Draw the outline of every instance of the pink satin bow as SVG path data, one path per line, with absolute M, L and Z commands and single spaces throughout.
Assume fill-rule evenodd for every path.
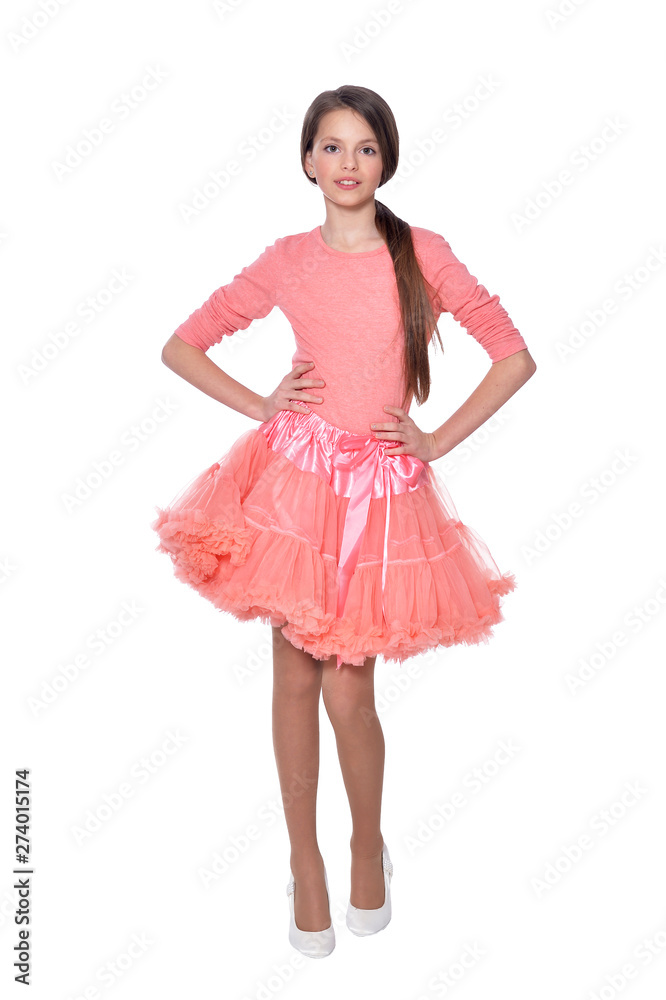
M 428 481 L 425 463 L 410 454 L 385 454 L 386 447 L 396 447 L 399 442 L 360 434 L 342 433 L 313 411 L 306 415 L 292 411 L 280 410 L 260 428 L 273 450 L 284 455 L 301 470 L 315 473 L 332 486 L 338 496 L 349 493 L 349 502 L 345 517 L 338 568 L 337 616 L 341 617 L 345 607 L 350 581 L 358 560 L 372 494 L 387 497 L 382 569 L 382 612 L 386 620 L 385 593 L 391 494 L 414 490 Z M 335 443 L 327 453 L 328 442 L 335 438 Z M 337 666 L 341 665 L 342 657 L 337 655 Z M 322 432 L 320 437 L 314 437 L 313 431 Z M 325 456 L 331 454 L 329 467 Z
M 367 521 L 369 506 L 374 484 L 381 476 L 382 484 L 381 494 L 386 497 L 386 508 L 382 571 L 382 612 L 386 621 L 384 598 L 386 578 L 391 489 L 390 468 L 392 464 L 400 468 L 401 479 L 412 489 L 423 472 L 424 463 L 413 456 L 385 454 L 385 447 L 396 447 L 398 442 L 361 435 L 347 435 L 338 441 L 332 453 L 331 461 L 334 466 L 348 470 L 360 465 L 358 473 L 354 478 L 345 520 L 338 569 L 338 586 L 337 617 L 341 618 L 344 611 L 351 577 L 356 566 Z M 342 664 L 342 656 L 337 654 L 337 668 Z M 350 456 L 351 451 L 357 451 L 356 455 Z

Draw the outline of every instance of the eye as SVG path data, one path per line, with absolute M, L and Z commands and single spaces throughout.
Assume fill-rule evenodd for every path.
M 376 150 L 372 147 L 367 146 L 362 148 L 364 151 L 368 151 L 374 155 L 377 155 Z M 336 144 L 331 143 L 324 147 L 324 151 L 331 149 L 339 149 Z

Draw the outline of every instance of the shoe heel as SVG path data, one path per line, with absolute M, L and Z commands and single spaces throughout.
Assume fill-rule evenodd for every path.
M 306 956 L 312 958 L 322 958 L 327 956 L 335 949 L 335 934 L 332 920 L 329 927 L 319 931 L 305 931 L 298 928 L 295 921 L 294 901 L 295 897 L 295 879 L 290 869 L 287 890 L 290 911 L 289 940 L 293 947 Z M 326 869 L 324 869 L 325 882 L 330 911 L 330 896 Z
M 381 907 L 368 909 L 354 907 L 349 901 L 346 917 L 346 924 L 350 931 L 358 936 L 368 936 L 383 930 L 390 922 L 392 914 L 391 903 L 390 884 L 393 873 L 393 867 L 386 844 L 383 842 L 382 853 L 382 868 L 384 876 L 385 895 L 384 902 Z

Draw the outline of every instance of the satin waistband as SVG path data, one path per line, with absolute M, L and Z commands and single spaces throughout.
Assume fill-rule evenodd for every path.
M 373 434 L 361 435 L 346 431 L 331 424 L 315 412 L 281 410 L 259 427 L 273 451 L 283 454 L 301 470 L 314 472 L 332 487 L 336 495 L 349 497 L 338 564 L 338 591 L 337 616 L 342 618 L 351 577 L 356 566 L 366 525 L 370 499 L 386 497 L 384 544 L 382 567 L 382 609 L 385 618 L 384 600 L 391 496 L 423 487 L 429 480 L 429 464 L 409 454 L 386 455 L 385 449 L 398 446 L 395 441 L 375 438 Z M 341 657 L 337 656 L 337 667 L 341 666 Z
M 368 463 L 373 463 L 375 473 L 372 478 L 370 497 L 379 498 L 389 493 L 398 494 L 424 486 L 428 479 L 426 463 L 409 454 L 385 455 L 385 449 L 397 446 L 397 442 L 375 438 L 373 434 L 361 435 L 338 428 L 313 411 L 303 412 L 280 410 L 268 421 L 258 427 L 265 435 L 271 448 L 275 451 L 285 454 L 302 470 L 315 472 L 332 487 L 336 495 L 351 497 L 358 480 L 366 481 Z M 351 457 L 351 452 L 357 452 L 356 457 Z

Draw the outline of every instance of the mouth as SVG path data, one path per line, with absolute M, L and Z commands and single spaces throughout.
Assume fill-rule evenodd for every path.
M 342 180 L 336 180 L 335 183 L 339 188 L 348 190 L 356 188 L 360 182 L 346 179 Z

